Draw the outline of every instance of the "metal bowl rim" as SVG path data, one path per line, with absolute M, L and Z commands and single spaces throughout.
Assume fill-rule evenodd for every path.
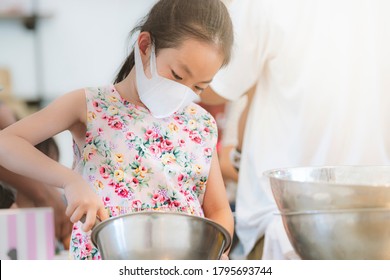
M 386 188 L 390 188 L 390 181 L 388 185 L 382 185 L 377 186 L 373 184 L 361 184 L 357 185 L 357 183 L 345 183 L 325 182 L 320 182 L 300 180 L 296 180 L 272 176 L 273 173 L 283 171 L 290 172 L 294 170 L 303 169 L 311 170 L 318 169 L 325 169 L 348 168 L 373 168 L 378 167 L 383 168 L 389 168 L 390 170 L 390 165 L 321 165 L 323 166 L 317 165 L 312 166 L 300 166 L 280 168 L 275 168 L 267 170 L 263 172 L 263 176 L 267 177 L 267 178 L 276 180 L 284 182 L 305 183 L 316 185 L 326 184 L 333 186 L 368 187 Z
M 224 253 L 230 246 L 232 241 L 230 234 L 224 227 L 208 218 L 192 215 L 186 213 L 176 212 L 165 212 L 143 211 L 141 212 L 136 212 L 119 215 L 108 219 L 97 224 L 92 230 L 91 236 L 91 240 L 95 247 L 97 247 L 97 236 L 100 231 L 106 226 L 111 223 L 115 220 L 126 217 L 126 216 L 153 215 L 159 216 L 162 215 L 171 215 L 184 216 L 199 220 L 205 222 L 214 226 L 219 229 L 224 236 L 226 241 L 223 250 Z
M 276 213 L 277 215 L 284 216 L 291 216 L 306 215 L 327 214 L 336 214 L 359 213 L 388 212 L 390 213 L 390 208 L 349 208 L 347 209 L 334 209 L 314 210 L 294 211 L 286 212 L 282 212 Z

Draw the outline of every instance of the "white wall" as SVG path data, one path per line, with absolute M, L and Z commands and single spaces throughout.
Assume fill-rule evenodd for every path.
M 43 13 L 52 14 L 51 18 L 40 20 L 36 33 L 23 28 L 22 24 L 15 20 L 0 20 L 0 67 L 5 66 L 10 68 L 13 80 L 14 94 L 19 97 L 29 99 L 37 98 L 38 90 L 42 96 L 50 100 L 64 93 L 79 87 L 100 85 L 110 83 L 127 53 L 129 32 L 137 21 L 144 15 L 155 2 L 154 0 L 38 0 L 39 8 Z M 34 52 L 35 38 L 40 41 L 42 56 L 42 86 L 36 83 Z
M 7 67 L 11 70 L 13 90 L 14 95 L 23 99 L 34 99 L 41 96 L 48 102 L 61 95 L 76 88 L 103 85 L 110 83 L 128 52 L 129 32 L 138 20 L 144 16 L 156 0 L 37 0 L 42 13 L 53 14 L 51 18 L 40 20 L 36 33 L 25 29 L 19 20 L 0 20 L 0 67 Z M 71 166 L 72 162 L 71 136 L 67 131 L 56 136 L 61 156 L 60 161 L 67 166 Z M 36 82 L 36 68 L 34 56 L 35 39 L 40 39 L 42 56 L 42 85 Z M 20 1 L 27 5 L 31 5 L 31 0 L 7 0 L 8 3 L 16 3 Z

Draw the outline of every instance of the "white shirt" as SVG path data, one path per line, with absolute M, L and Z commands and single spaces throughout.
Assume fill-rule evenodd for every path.
M 247 100 L 247 96 L 243 96 L 237 100 L 233 101 L 227 103 L 225 107 L 225 116 L 223 128 L 223 132 L 221 142 L 222 146 L 237 146 L 238 142 L 238 128 L 240 120 L 241 115 L 246 107 Z
M 230 8 L 235 30 L 235 48 L 231 64 L 217 74 L 211 86 L 219 95 L 232 100 L 236 99 L 256 83 L 257 88 L 250 110 L 246 127 L 236 204 L 237 232 L 243 247 L 245 255 L 251 250 L 257 239 L 265 234 L 265 256 L 272 258 L 272 244 L 267 244 L 268 234 L 273 234 L 272 239 L 280 235 L 271 230 L 278 221 L 273 213 L 277 210 L 268 181 L 263 175 L 264 171 L 275 168 L 311 165 L 374 165 L 390 164 L 390 111 L 390 19 L 388 15 L 390 0 L 241 0 L 234 1 Z M 283 258 L 291 249 L 283 236 L 279 238 L 280 254 L 274 258 Z

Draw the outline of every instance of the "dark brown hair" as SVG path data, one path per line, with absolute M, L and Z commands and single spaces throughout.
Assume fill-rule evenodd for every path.
M 216 44 L 224 55 L 223 66 L 225 66 L 230 60 L 233 41 L 233 29 L 230 17 L 226 7 L 220 0 L 159 0 L 152 8 L 148 14 L 131 32 L 131 36 L 138 31 L 143 32 L 149 32 L 157 54 L 160 49 L 169 48 L 177 48 L 185 40 L 191 38 L 205 42 Z M 125 79 L 134 66 L 134 50 L 128 55 L 115 79 L 114 83 L 118 83 Z
M 49 138 L 36 145 L 35 147 L 43 153 L 48 156 L 52 159 L 58 161 L 59 159 L 60 153 L 59 148 L 54 138 L 52 137 L 50 138 Z

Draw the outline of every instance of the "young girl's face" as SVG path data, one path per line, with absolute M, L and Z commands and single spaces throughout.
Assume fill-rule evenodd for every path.
M 170 48 L 162 49 L 158 52 L 156 60 L 158 74 L 162 76 L 180 83 L 192 89 L 198 96 L 206 88 L 222 65 L 223 61 L 223 55 L 215 44 L 209 44 L 192 39 L 187 39 L 177 48 Z

